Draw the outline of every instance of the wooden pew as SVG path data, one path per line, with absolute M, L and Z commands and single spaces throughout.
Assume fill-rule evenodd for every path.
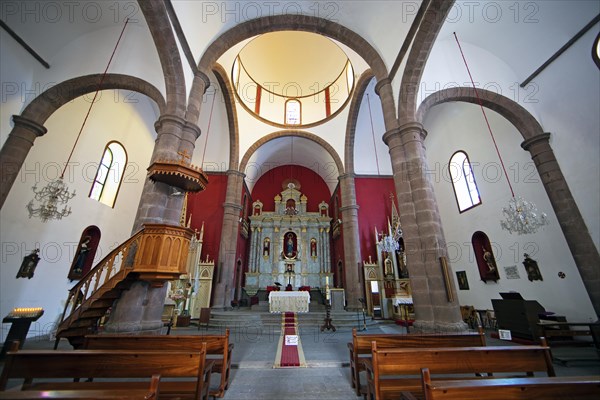
M 353 340 L 348 345 L 350 356 L 350 366 L 352 383 L 352 387 L 355 388 L 357 395 L 361 394 L 360 372 L 364 370 L 364 366 L 359 360 L 371 357 L 371 342 L 376 341 L 379 348 L 388 348 L 392 347 L 401 348 L 455 347 L 465 347 L 486 346 L 485 335 L 482 328 L 478 326 L 478 332 L 454 333 L 408 334 L 362 334 L 358 335 L 356 328 L 353 328 L 352 335 Z
M 206 343 L 207 358 L 215 363 L 212 372 L 220 373 L 220 380 L 218 388 L 209 390 L 210 396 L 222 397 L 229 384 L 232 350 L 234 345 L 229 343 L 229 329 L 226 330 L 224 335 L 171 335 L 167 336 L 155 335 L 95 335 L 90 335 L 86 336 L 83 347 L 85 349 L 110 349 L 133 350 L 158 350 L 173 351 L 178 350 L 193 351 L 197 351 Z
M 15 391 L 17 390 L 0 391 L 0 400 L 22 400 L 45 399 L 65 399 L 88 400 L 157 400 L 159 393 L 158 388 L 160 375 L 153 375 L 151 379 L 149 388 L 145 389 L 116 389 L 94 390 L 47 390 L 43 391 L 29 390 Z
M 117 350 L 81 350 L 63 351 L 43 350 L 37 351 L 27 350 L 9 351 L 0 379 L 0 391 L 6 390 L 9 378 L 22 381 L 21 385 L 6 392 L 13 390 L 53 391 L 116 390 L 139 390 L 148 388 L 148 381 L 141 380 L 156 375 L 161 375 L 160 390 L 160 399 L 183 399 L 208 400 L 212 361 L 206 361 L 206 347 L 198 351 L 139 351 Z
M 425 400 L 478 400 L 482 399 L 491 400 L 529 400 L 533 399 L 556 400 L 591 400 L 600 398 L 600 376 L 572 377 L 538 377 L 516 378 L 441 380 L 432 380 L 429 368 L 424 368 L 421 372 Z M 401 397 L 406 400 L 416 400 L 413 394 L 404 392 Z
M 500 373 L 522 376 L 533 376 L 535 372 L 543 372 L 547 376 L 555 376 L 548 346 L 504 346 L 440 348 L 419 349 L 415 348 L 406 349 L 392 348 L 378 349 L 378 342 L 372 342 L 372 358 L 361 360 L 367 371 L 367 400 L 374 396 L 374 400 L 398 399 L 403 391 L 418 393 L 422 396 L 422 385 L 420 375 L 422 368 L 428 368 L 433 374 L 458 375 L 450 377 L 457 379 L 473 379 L 477 374 L 487 373 L 488 376 L 480 379 L 489 379 L 493 374 Z

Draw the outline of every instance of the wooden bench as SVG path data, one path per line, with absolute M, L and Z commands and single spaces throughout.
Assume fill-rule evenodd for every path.
M 146 389 L 116 389 L 94 390 L 46 390 L 42 391 L 32 390 L 26 390 L 18 391 L 14 390 L 4 391 L 0 391 L 0 400 L 22 400 L 45 399 L 66 399 L 89 400 L 154 400 L 158 399 L 158 388 L 160 377 L 159 375 L 153 375 L 150 382 L 150 387 Z
M 152 335 L 91 335 L 86 336 L 84 343 L 83 348 L 88 349 L 103 349 L 140 350 L 159 350 L 172 351 L 176 350 L 197 351 L 206 343 L 206 350 L 207 358 L 215 363 L 212 372 L 220 374 L 220 380 L 218 388 L 209 390 L 210 395 L 218 397 L 223 397 L 225 391 L 229 385 L 232 352 L 234 345 L 229 343 L 229 329 L 226 330 L 224 335 L 172 335 L 168 336 Z
M 447 380 L 432 380 L 429 369 L 424 368 L 421 372 L 425 400 L 478 400 L 482 399 L 491 400 L 529 400 L 533 399 L 556 400 L 591 400 L 600 398 L 600 376 L 572 377 L 537 377 L 515 378 Z M 412 393 L 403 392 L 401 399 L 410 400 L 417 400 Z
M 378 349 L 378 342 L 372 342 L 372 358 L 361 360 L 367 371 L 367 400 L 373 397 L 377 400 L 390 399 L 398 399 L 403 391 L 412 392 L 422 395 L 422 385 L 420 376 L 422 368 L 428 368 L 433 374 L 455 375 L 450 378 L 473 379 L 476 375 L 487 374 L 483 379 L 487 379 L 496 373 L 504 373 L 521 376 L 533 376 L 535 372 L 543 372 L 548 376 L 555 376 L 548 346 L 505 346 L 437 348 L 423 349 L 412 348 L 408 349 L 392 348 Z
M 352 335 L 352 342 L 348 343 L 350 358 L 350 366 L 352 383 L 352 387 L 355 388 L 357 395 L 361 394 L 360 372 L 364 370 L 363 366 L 360 362 L 361 359 L 371 357 L 371 342 L 376 341 L 379 348 L 387 348 L 391 347 L 404 348 L 455 347 L 463 347 L 486 346 L 485 334 L 480 326 L 478 332 L 425 334 L 364 334 L 358 335 L 356 328 L 353 328 Z
M 206 361 L 206 346 L 199 351 L 139 351 L 117 350 L 78 350 L 66 351 L 44 350 L 37 351 L 27 350 L 9 351 L 0 379 L 0 391 L 6 390 L 9 379 L 22 380 L 21 385 L 7 391 L 29 390 L 36 391 L 80 391 L 91 390 L 95 391 L 118 390 L 145 390 L 147 395 L 148 382 L 147 378 L 156 375 L 161 377 L 159 399 L 183 399 L 208 400 L 212 361 Z M 131 393 L 137 396 L 141 393 Z

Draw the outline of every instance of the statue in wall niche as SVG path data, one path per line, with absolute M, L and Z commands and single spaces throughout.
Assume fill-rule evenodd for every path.
M 263 247 L 263 255 L 264 257 L 268 257 L 270 254 L 270 240 L 269 238 L 265 238 L 264 240 Z
M 317 242 L 315 238 L 312 238 L 310 242 L 310 253 L 311 257 L 316 258 L 317 256 Z

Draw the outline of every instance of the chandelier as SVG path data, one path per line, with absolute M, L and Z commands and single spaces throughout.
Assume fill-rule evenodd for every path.
M 387 234 L 383 233 L 379 234 L 380 239 L 377 243 L 381 250 L 388 253 L 392 253 L 399 250 L 400 246 L 399 241 L 402 236 L 402 229 L 399 224 L 393 229 L 388 226 L 389 230 L 390 230 L 391 234 Z
M 508 207 L 503 207 L 503 212 L 505 219 L 501 221 L 501 227 L 511 233 L 515 232 L 518 234 L 527 234 L 534 233 L 541 227 L 548 224 L 547 215 L 542 212 L 538 212 L 537 207 L 532 203 L 525 200 L 521 196 L 510 199 Z
M 76 146 L 98 95 L 107 72 L 129 20 L 127 18 L 105 70 L 102 75 L 95 93 L 69 155 L 61 174 L 59 178 L 51 182 L 39 191 L 37 189 L 37 184 L 32 187 L 34 194 L 34 199 L 29 202 L 26 207 L 29 213 L 29 218 L 34 217 L 39 217 L 43 223 L 51 219 L 55 219 L 59 220 L 71 214 L 71 208 L 66 206 L 66 203 L 75 196 L 75 189 L 71 194 L 63 180 L 65 173 Z M 34 203 L 34 201 L 41 202 L 38 207 Z M 63 209 L 59 211 L 60 205 L 64 205 Z
M 516 197 L 507 173 L 484 108 L 466 60 L 456 33 L 454 33 L 455 38 L 473 87 L 476 96 L 497 154 L 512 195 L 508 206 L 501 209 L 506 219 L 500 221 L 501 227 L 510 233 L 525 234 L 535 233 L 540 227 L 548 224 L 547 215 L 544 213 L 539 213 L 535 204 L 527 201 L 520 197 Z
M 75 190 L 71 193 L 61 177 L 51 182 L 42 189 L 37 190 L 37 184 L 32 187 L 34 194 L 34 199 L 27 204 L 27 208 L 29 213 L 29 218 L 34 217 L 39 217 L 44 223 L 50 219 L 55 219 L 59 220 L 71 214 L 71 208 L 66 206 L 66 202 L 75 196 Z M 38 205 L 34 205 L 34 200 L 41 203 Z M 61 205 L 64 205 L 63 210 L 58 210 Z

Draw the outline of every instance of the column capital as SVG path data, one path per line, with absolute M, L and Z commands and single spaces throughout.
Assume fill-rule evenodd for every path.
M 238 204 L 229 202 L 225 202 L 221 204 L 224 208 L 228 208 L 233 209 L 240 211 L 242 210 L 242 206 Z
M 391 79 L 389 78 L 383 78 L 376 83 L 374 90 L 377 95 L 380 96 L 380 91 L 382 87 L 389 84 L 390 86 L 391 84 Z
M 235 176 L 243 178 L 241 179 L 245 178 L 246 175 L 244 173 L 237 170 L 230 169 L 226 171 L 226 175 L 231 176 Z
M 47 128 L 37 122 L 19 115 L 13 115 L 12 118 L 15 127 L 19 127 L 24 128 L 34 133 L 38 137 L 40 137 L 47 133 Z
M 194 72 L 194 76 L 197 78 L 201 79 L 204 83 L 204 93 L 206 93 L 206 91 L 211 85 L 211 83 L 209 77 L 203 71 L 197 70 Z
M 344 173 L 338 176 L 338 180 L 340 181 L 348 179 L 355 179 L 356 175 L 357 174 L 350 172 L 346 172 L 348 173 Z
M 527 151 L 531 151 L 530 148 L 535 144 L 537 144 L 541 142 L 545 142 L 549 145 L 550 133 L 546 132 L 529 138 L 522 142 L 521 145 L 522 148 Z
M 185 125 L 184 125 L 183 129 L 193 132 L 193 135 L 194 133 L 196 140 L 201 134 L 201 129 L 198 125 L 193 123 L 189 121 L 185 121 Z
M 164 123 L 171 123 L 177 125 L 181 128 L 186 125 L 187 121 L 184 119 L 178 116 L 171 114 L 162 114 L 154 124 L 156 132 L 160 132 L 159 131 L 162 127 Z

